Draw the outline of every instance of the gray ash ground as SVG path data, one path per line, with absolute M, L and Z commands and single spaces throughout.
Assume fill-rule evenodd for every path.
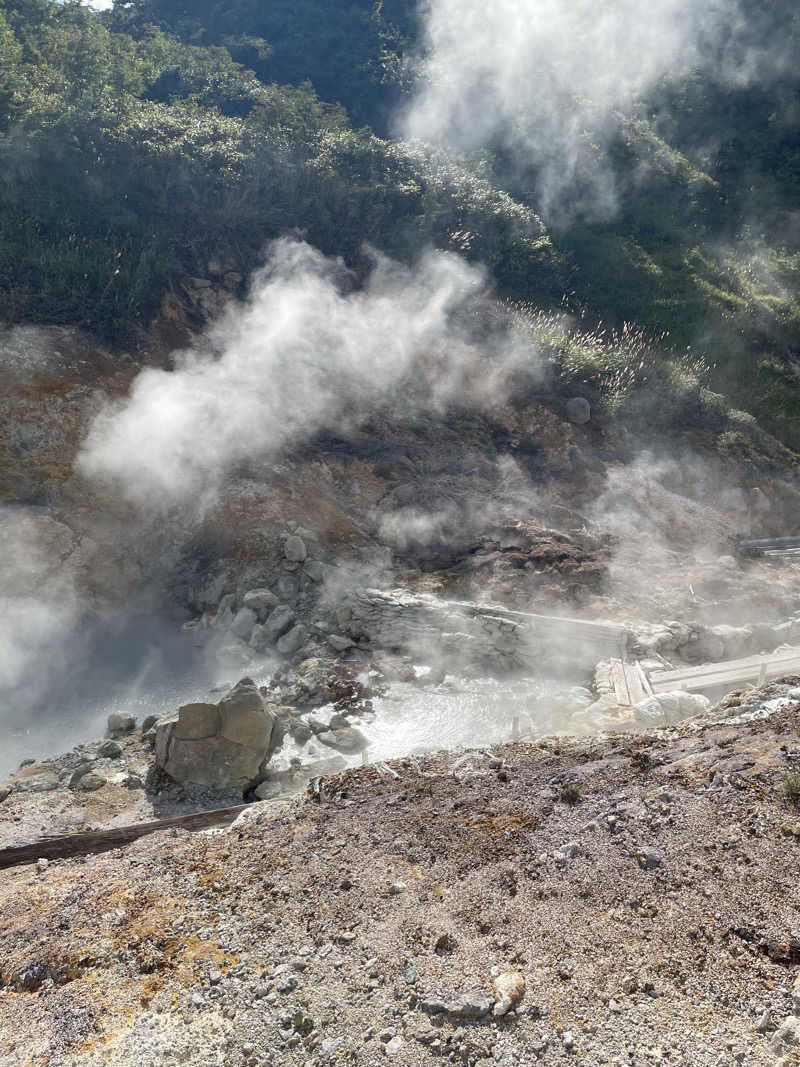
M 198 834 L 164 830 L 119 851 L 6 872 L 0 890 L 0 1063 L 55 1067 L 192 1064 L 237 1067 L 343 1064 L 569 1064 L 795 1065 L 800 1014 L 800 813 L 784 790 L 800 763 L 800 705 L 786 698 L 758 719 L 758 706 L 786 695 L 790 685 L 772 685 L 707 721 L 644 735 L 575 741 L 559 739 L 361 767 L 324 780 L 321 800 L 305 797 L 254 805 L 230 830 Z M 493 979 L 508 972 L 522 976 L 526 993 L 508 1014 L 495 1017 Z

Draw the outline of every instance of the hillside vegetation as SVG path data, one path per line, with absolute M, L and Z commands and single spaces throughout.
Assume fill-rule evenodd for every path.
M 457 161 L 425 145 L 392 140 L 391 116 L 418 78 L 419 18 L 412 0 L 326 0 L 178 4 L 171 0 L 133 0 L 100 14 L 71 1 L 0 0 L 0 318 L 8 322 L 80 324 L 116 344 L 133 345 L 178 277 L 207 274 L 209 259 L 243 279 L 259 262 L 267 239 L 294 230 L 327 253 L 341 255 L 357 273 L 366 269 L 365 244 L 410 261 L 427 245 L 453 250 L 486 265 L 499 296 L 543 309 L 564 309 L 616 330 L 631 322 L 662 341 L 670 358 L 690 346 L 712 369 L 709 385 L 753 413 L 788 443 L 800 442 L 800 396 L 794 362 L 799 356 L 800 215 L 800 67 L 775 75 L 770 84 L 731 89 L 700 73 L 660 87 L 630 115 L 617 115 L 612 155 L 623 207 L 612 220 L 542 218 L 534 178 L 509 169 L 498 146 Z M 789 0 L 748 0 L 755 32 L 797 40 L 797 19 Z

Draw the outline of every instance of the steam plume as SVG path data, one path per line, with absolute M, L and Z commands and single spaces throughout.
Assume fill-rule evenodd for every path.
M 213 492 L 231 466 L 246 459 L 275 457 L 285 446 L 310 437 L 321 428 L 357 422 L 368 406 L 383 398 L 422 397 L 433 409 L 456 398 L 486 404 L 503 395 L 507 378 L 519 363 L 531 363 L 533 351 L 502 329 L 483 331 L 478 341 L 472 309 L 485 290 L 484 274 L 455 255 L 428 253 L 412 271 L 376 254 L 374 270 L 363 287 L 356 290 L 340 261 L 329 259 L 303 242 L 282 239 L 272 245 L 267 266 L 256 276 L 248 304 L 234 306 L 207 335 L 207 347 L 182 354 L 176 373 L 147 369 L 140 373 L 126 402 L 105 412 L 92 426 L 78 463 L 84 474 L 109 481 L 141 506 L 153 500 L 189 501 Z
M 621 114 L 629 114 L 662 77 L 678 78 L 698 69 L 723 82 L 738 87 L 773 75 L 788 60 L 788 50 L 760 27 L 753 11 L 745 13 L 743 0 L 717 0 L 701 5 L 688 0 L 654 0 L 644 5 L 636 0 L 613 0 L 599 5 L 588 0 L 555 0 L 432 0 L 427 21 L 422 87 L 401 123 L 404 134 L 466 152 L 494 142 L 512 154 L 520 167 L 533 172 L 540 208 L 545 215 L 563 214 L 612 215 L 618 195 L 606 151 Z

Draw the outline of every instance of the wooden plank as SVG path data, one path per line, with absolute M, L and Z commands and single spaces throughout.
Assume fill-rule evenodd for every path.
M 633 703 L 629 692 L 624 664 L 620 661 L 612 661 L 612 679 L 614 687 L 615 697 L 617 704 L 624 706 L 631 706 Z
M 628 683 L 628 689 L 632 705 L 635 705 L 646 699 L 650 694 L 642 683 L 638 667 L 638 662 L 626 664 L 625 667 Z
M 709 663 L 693 667 L 687 667 L 661 672 L 652 672 L 650 678 L 653 685 L 664 681 L 689 681 L 715 674 L 727 674 L 734 672 L 757 676 L 763 663 L 767 663 L 767 669 L 789 667 L 800 663 L 800 647 L 769 654 L 752 656 L 741 659 Z
M 792 536 L 788 537 L 765 538 L 741 541 L 736 545 L 737 554 L 749 556 L 760 556 L 766 554 L 792 554 L 800 550 L 800 537 Z
M 675 688 L 698 692 L 729 686 L 733 688 L 748 684 L 755 685 L 787 675 L 800 673 L 800 647 L 775 653 L 663 672 L 654 672 L 649 676 L 654 693 L 662 693 Z
M 200 830 L 231 822 L 251 805 L 244 804 L 233 807 L 206 811 L 98 831 L 89 831 L 70 835 L 47 837 L 23 845 L 0 849 L 0 870 L 22 864 L 35 862 L 39 858 L 51 859 L 66 858 L 106 851 L 123 846 L 151 833 L 175 827 L 191 830 Z
M 627 663 L 620 660 L 611 660 L 611 678 L 617 703 L 622 706 L 634 706 L 653 694 L 645 674 L 639 662 Z
M 645 699 L 653 695 L 653 690 L 649 680 L 647 674 L 642 666 L 641 662 L 637 660 L 636 665 L 637 672 L 642 689 L 645 695 L 644 698 Z

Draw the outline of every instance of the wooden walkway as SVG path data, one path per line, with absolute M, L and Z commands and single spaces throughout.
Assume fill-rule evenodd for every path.
M 707 664 L 668 671 L 650 673 L 650 682 L 656 694 L 678 689 L 699 693 L 717 690 L 733 690 L 749 685 L 757 685 L 788 675 L 800 675 L 800 648 L 792 648 L 761 655 L 757 655 L 741 659 Z
M 770 653 L 733 660 L 663 671 L 645 672 L 639 661 L 627 662 L 612 659 L 612 678 L 616 702 L 623 706 L 633 706 L 650 696 L 677 690 L 703 694 L 729 692 L 749 685 L 756 686 L 785 676 L 800 675 L 800 648 L 789 648 Z
M 789 558 L 800 556 L 800 537 L 779 537 L 775 538 L 750 540 L 739 542 L 736 547 L 737 553 L 744 556 L 754 557 Z

